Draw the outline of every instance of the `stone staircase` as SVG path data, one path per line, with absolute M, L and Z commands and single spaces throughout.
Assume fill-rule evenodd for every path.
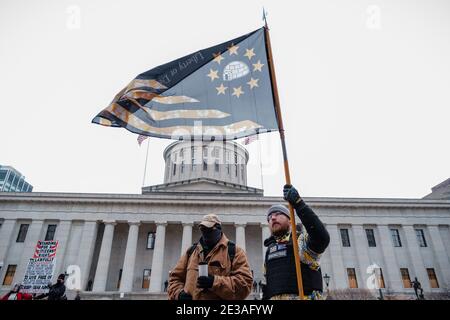
M 80 296 L 82 300 L 167 300 L 168 297 L 167 293 L 156 293 L 140 292 L 122 293 L 114 291 L 115 292 L 105 292 L 101 293 L 91 292 L 80 292 Z M 69 300 L 74 300 L 76 293 L 71 292 L 70 297 L 68 293 L 67 296 Z

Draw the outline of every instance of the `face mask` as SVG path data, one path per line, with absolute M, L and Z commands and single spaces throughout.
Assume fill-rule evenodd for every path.
M 216 228 L 211 228 L 213 229 L 204 229 L 202 232 L 202 238 L 206 246 L 211 247 L 215 246 L 220 239 L 222 235 L 222 231 L 221 230 Z

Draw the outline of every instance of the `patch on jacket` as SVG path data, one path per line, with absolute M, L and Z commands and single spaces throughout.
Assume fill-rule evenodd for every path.
M 277 250 L 277 246 L 273 246 L 274 249 L 276 249 L 271 251 L 273 252 L 269 252 L 267 259 L 269 261 L 273 259 L 275 259 L 285 257 L 287 256 L 287 250 L 286 248 L 279 250 Z M 270 249 L 272 249 L 271 247 Z
M 286 250 L 287 247 L 286 244 L 276 244 L 278 245 L 274 245 L 270 247 L 269 248 L 269 253 L 271 253 L 282 250 Z

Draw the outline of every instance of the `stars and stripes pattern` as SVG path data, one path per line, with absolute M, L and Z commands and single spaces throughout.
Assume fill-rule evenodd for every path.
M 143 135 L 139 135 L 137 139 L 137 141 L 139 145 L 140 147 L 142 143 L 142 142 L 148 138 L 148 136 Z
M 251 135 L 253 136 L 249 136 L 244 139 L 243 142 L 244 145 L 248 145 L 253 142 L 257 140 L 258 140 L 258 135 Z
M 278 130 L 273 101 L 271 77 L 268 66 L 264 29 L 262 28 L 243 36 L 194 53 L 152 69 L 139 75 L 117 94 L 109 106 L 100 112 L 91 122 L 112 127 L 123 127 L 132 132 L 144 136 L 152 136 L 173 139 L 232 140 L 256 134 L 260 131 L 267 132 Z

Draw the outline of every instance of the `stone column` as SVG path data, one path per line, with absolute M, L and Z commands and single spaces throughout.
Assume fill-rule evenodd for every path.
M 166 222 L 160 223 L 157 223 L 157 226 L 155 238 L 155 244 L 152 261 L 151 279 L 150 280 L 149 292 L 153 293 L 157 293 L 161 292 L 162 288 L 162 278 L 164 257 L 165 237 L 165 233 L 167 224 Z
M 0 263 L 3 263 L 3 266 L 0 272 L 0 278 L 2 282 L 4 278 L 3 275 L 7 268 L 7 260 L 6 262 L 7 257 L 8 249 L 12 240 L 15 224 L 16 226 L 16 220 L 14 219 L 5 219 L 0 229 Z
M 352 225 L 353 233 L 354 235 L 356 252 L 359 266 L 360 274 L 359 288 L 367 289 L 367 278 L 371 275 L 366 273 L 367 269 L 371 263 L 368 253 L 368 248 L 369 250 L 368 244 L 367 237 L 364 229 L 362 225 Z
M 238 223 L 240 224 L 235 224 L 236 234 L 236 245 L 243 249 L 245 252 L 246 250 L 245 229 L 246 225 L 247 224 Z
M 271 236 L 271 232 L 269 227 L 268 224 L 261 224 L 262 236 L 262 254 L 263 260 L 262 258 L 263 264 L 265 260 L 265 256 L 267 248 L 264 245 L 264 241 Z
M 58 243 L 55 260 L 56 260 L 54 275 L 53 279 L 56 279 L 59 274 L 64 272 L 63 268 L 64 264 L 65 255 L 68 243 L 72 222 L 71 220 L 64 220 L 60 221 L 56 229 L 54 240 L 58 241 Z
M 377 226 L 380 236 L 380 241 L 379 241 L 381 248 L 384 260 L 384 264 L 382 268 L 383 272 L 383 276 L 387 276 L 387 281 L 385 281 L 386 288 L 392 289 L 398 291 L 403 291 L 403 287 L 400 270 L 397 262 L 394 248 L 392 240 L 392 236 L 388 225 L 379 225 Z
M 76 261 L 77 265 L 80 267 L 81 277 L 81 290 L 85 290 L 88 280 L 90 273 L 93 253 L 97 236 L 98 225 L 96 221 L 85 221 L 84 224 L 81 235 L 81 243 L 79 244 L 79 248 Z
M 430 234 L 433 251 L 435 259 L 438 263 L 437 267 L 438 271 L 436 273 L 442 275 L 438 280 L 440 287 L 448 290 L 450 287 L 450 263 L 449 258 L 446 252 L 445 246 L 440 234 L 439 227 L 438 225 L 428 225 L 429 234 Z
M 182 256 L 188 249 L 192 244 L 192 233 L 193 223 L 184 223 L 182 224 L 183 228 L 182 241 L 181 248 L 181 252 L 180 256 Z
M 334 283 L 334 289 L 344 289 L 348 287 L 347 282 L 347 273 L 344 267 L 342 256 L 342 243 L 340 237 L 339 231 L 337 225 L 330 225 L 332 224 L 326 226 L 330 236 L 330 241 L 329 248 L 331 256 L 331 263 L 333 272 L 330 283 Z
M 106 285 L 108 273 L 109 269 L 110 257 L 112 246 L 114 230 L 116 223 L 113 221 L 104 221 L 105 226 L 97 265 L 93 287 L 93 292 L 104 292 L 106 289 Z
M 413 265 L 414 273 L 410 273 L 411 278 L 412 282 L 416 276 L 417 277 L 422 286 L 424 290 L 430 290 L 430 285 L 428 277 L 423 259 L 420 250 L 419 244 L 417 240 L 415 229 L 412 225 L 404 225 L 403 227 L 405 234 L 407 246 L 412 264 Z
M 122 270 L 122 280 L 120 284 L 120 292 L 133 292 L 133 284 L 135 264 L 136 254 L 138 239 L 139 228 L 140 222 L 128 222 L 129 226 L 129 230 L 126 248 L 123 267 Z
M 44 222 L 43 220 L 33 220 L 27 232 L 27 233 L 24 245 L 24 249 L 18 266 L 15 274 L 13 282 L 15 283 L 22 282 L 28 265 L 29 260 L 33 255 L 38 241 L 41 240 L 41 235 Z

